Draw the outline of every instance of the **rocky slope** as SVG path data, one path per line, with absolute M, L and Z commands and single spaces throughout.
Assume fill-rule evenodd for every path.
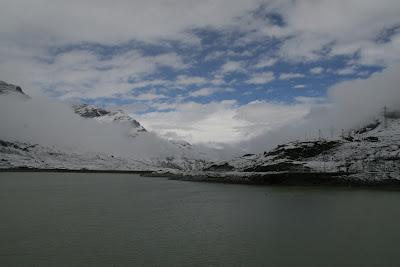
M 136 120 L 134 119 L 122 110 L 111 111 L 100 108 L 93 105 L 83 104 L 75 104 L 72 106 L 76 114 L 80 115 L 81 117 L 89 119 L 94 119 L 101 123 L 114 123 L 125 124 L 129 126 L 130 130 L 129 132 L 130 136 L 135 137 L 141 133 L 147 132 L 145 128 Z
M 9 84 L 3 81 L 0 81 L 0 94 L 9 95 L 16 95 L 21 96 L 27 98 L 29 98 L 29 96 L 24 93 L 21 88 L 21 87 L 11 84 Z
M 400 179 L 400 116 L 394 114 L 373 122 L 360 129 L 353 130 L 344 136 L 335 138 L 320 140 L 299 141 L 291 142 L 277 146 L 276 148 L 258 155 L 253 154 L 249 154 L 227 161 L 215 163 L 204 169 L 204 171 L 213 172 L 267 173 L 291 172 L 292 173 L 310 173 L 341 174 L 344 176 L 367 180 Z

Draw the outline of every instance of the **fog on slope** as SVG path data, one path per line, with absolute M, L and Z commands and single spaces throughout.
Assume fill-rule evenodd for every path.
M 140 159 L 152 157 L 161 157 L 172 156 L 182 154 L 182 151 L 176 146 L 152 133 L 142 134 L 134 138 L 128 135 L 129 130 L 127 125 L 113 123 L 109 124 L 101 124 L 94 120 L 82 118 L 73 112 L 72 108 L 66 104 L 45 98 L 36 97 L 31 99 L 22 98 L 16 95 L 0 95 L 0 139 L 8 141 L 20 141 L 47 146 L 55 146 L 79 152 L 90 152 L 103 153 Z M 190 151 L 186 151 L 186 156 L 198 157 L 199 155 L 194 153 L 190 155 Z
M 366 79 L 360 79 L 342 82 L 334 86 L 329 89 L 326 103 L 315 105 L 308 114 L 300 121 L 295 124 L 285 126 L 274 130 L 248 141 L 241 143 L 240 146 L 252 152 L 261 152 L 269 149 L 281 143 L 293 140 L 303 140 L 315 138 L 322 134 L 322 137 L 337 136 L 341 134 L 342 130 L 346 131 L 363 126 L 382 115 L 385 106 L 389 110 L 400 110 L 400 64 L 396 64 L 388 67 L 380 73 L 376 73 Z
M 101 124 L 94 120 L 82 118 L 75 114 L 69 105 L 44 98 L 36 97 L 31 99 L 21 98 L 14 95 L 0 95 L 0 139 L 11 141 L 21 141 L 48 146 L 52 145 L 65 147 L 75 151 L 92 151 L 136 158 L 163 157 L 182 154 L 182 150 L 178 147 L 152 133 L 144 134 L 135 138 L 129 137 L 127 126 L 122 124 Z M 225 157 L 243 150 L 254 153 L 265 151 L 281 143 L 294 139 L 301 140 L 318 137 L 320 129 L 324 137 L 333 133 L 337 136 L 341 133 L 342 129 L 346 130 L 362 126 L 379 116 L 385 106 L 390 110 L 400 110 L 400 65 L 391 65 L 380 73 L 375 73 L 369 78 L 342 82 L 329 89 L 326 103 L 316 104 L 303 119 L 293 124 L 278 128 L 256 138 L 237 144 L 233 147 L 226 145 L 219 153 L 213 154 Z M 204 154 L 187 151 L 186 156 L 197 157 Z M 194 150 L 206 152 L 206 147 L 200 148 Z

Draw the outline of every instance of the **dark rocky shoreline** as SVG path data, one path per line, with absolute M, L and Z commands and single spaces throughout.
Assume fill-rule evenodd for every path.
M 334 173 L 286 172 L 262 173 L 232 173 L 231 175 L 228 173 L 200 173 L 196 174 L 178 173 L 162 173 L 154 172 L 146 174 L 142 176 L 159 177 L 166 177 L 173 180 L 216 183 L 235 184 L 258 185 L 281 186 L 347 186 L 377 188 L 392 188 L 398 190 L 400 189 L 400 180 L 396 179 L 384 179 L 380 180 L 376 179 L 372 180 L 355 178 L 352 173 Z
M 144 177 L 164 177 L 173 180 L 197 182 L 250 185 L 267 186 L 338 186 L 377 189 L 387 189 L 400 190 L 400 180 L 396 179 L 362 179 L 354 177 L 355 174 L 351 173 L 295 172 L 281 172 L 259 173 L 244 173 L 236 172 L 232 173 L 226 172 L 202 172 L 196 173 L 174 172 L 165 171 L 163 172 L 156 171 L 118 170 L 60 169 L 44 169 L 36 168 L 20 167 L 18 168 L 0 169 L 0 172 L 36 172 L 59 173 L 108 173 L 131 174 L 138 174 Z
M 144 174 L 142 175 L 153 173 L 153 171 L 139 170 L 107 170 L 85 169 L 74 169 L 52 168 L 47 168 L 49 169 L 39 168 L 19 167 L 17 168 L 0 168 L 0 172 L 44 172 L 65 173 L 118 173 L 125 174 L 123 173 L 130 174 Z

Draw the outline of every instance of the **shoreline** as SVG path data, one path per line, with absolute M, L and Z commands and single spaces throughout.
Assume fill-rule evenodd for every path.
M 337 173 L 289 172 L 267 173 L 200 173 L 196 174 L 178 173 L 161 173 L 153 172 L 142 176 L 151 177 L 165 177 L 171 180 L 198 182 L 200 182 L 234 184 L 239 184 L 261 186 L 333 186 L 357 187 L 372 188 L 391 188 L 400 190 L 400 179 L 377 179 L 371 180 L 352 177 L 350 176 L 355 174 Z
M 0 168 L 0 172 L 46 172 L 51 173 L 49 172 L 60 173 L 111 173 L 132 174 L 150 174 L 154 172 L 155 171 L 135 170 L 107 170 L 85 169 L 75 169 L 53 168 L 49 168 L 43 169 L 39 168 L 19 167 L 17 168 Z
M 138 174 L 143 177 L 157 177 L 180 181 L 214 183 L 252 185 L 257 186 L 330 186 L 334 187 L 339 186 L 372 189 L 387 189 L 400 190 L 400 179 L 362 179 L 353 177 L 348 173 L 336 173 L 296 172 L 275 172 L 266 173 L 256 172 L 252 173 L 240 172 L 200 172 L 196 173 L 178 172 L 174 173 L 170 172 L 162 172 L 146 170 L 109 170 L 79 169 L 45 168 L 47 169 L 22 167 L 16 168 L 0 168 L 0 173 L 13 172 L 33 172 L 56 173 L 104 173 L 127 174 Z

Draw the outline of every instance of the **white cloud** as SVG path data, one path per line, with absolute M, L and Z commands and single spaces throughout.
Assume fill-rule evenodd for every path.
M 207 55 L 204 59 L 206 61 L 210 61 L 218 59 L 226 55 L 226 52 L 222 51 L 214 51 L 208 54 Z
M 275 58 L 268 57 L 264 57 L 259 60 L 255 66 L 255 68 L 259 68 L 272 67 L 278 60 Z
M 398 41 L 394 38 L 385 43 L 374 42 L 383 31 L 399 25 L 400 2 L 396 0 L 373 1 L 345 0 L 332 1 L 328 0 L 300 0 L 295 1 L 285 0 L 281 1 L 272 1 L 265 6 L 266 13 L 273 12 L 281 14 L 285 23 L 283 26 L 272 25 L 270 21 L 250 16 L 244 16 L 237 26 L 242 28 L 247 34 L 245 38 L 252 40 L 259 39 L 261 35 L 284 40 L 278 55 L 284 60 L 297 62 L 306 61 L 315 61 L 340 54 L 351 55 L 357 52 L 361 55 L 360 62 L 364 64 L 372 63 L 384 65 L 400 60 L 400 54 L 398 48 Z
M 171 85 L 171 81 L 160 79 L 155 79 L 151 80 L 142 80 L 138 82 L 135 82 L 131 83 L 131 88 L 135 89 L 138 88 L 150 87 L 159 86 L 167 86 Z
M 190 92 L 189 95 L 189 96 L 194 97 L 199 97 L 208 96 L 213 94 L 217 92 L 218 90 L 217 88 L 213 88 L 207 87 L 208 88 L 204 88 Z
M 315 67 L 311 69 L 310 68 L 310 73 L 316 75 L 321 74 L 324 70 L 324 68 L 320 67 Z
M 236 141 L 250 136 L 266 125 L 279 127 L 270 121 L 256 123 L 251 115 L 254 109 L 274 117 L 273 109 L 280 110 L 290 121 L 297 111 L 301 117 L 315 99 L 297 98 L 298 104 L 290 105 L 254 102 L 240 108 L 235 102 L 229 101 L 206 104 L 180 103 L 186 94 L 177 97 L 176 103 L 167 99 L 165 91 L 150 90 L 141 94 L 131 91 L 138 88 L 151 87 L 166 87 L 174 89 L 187 86 L 198 86 L 199 90 L 189 93 L 197 97 L 210 95 L 226 84 L 223 75 L 238 72 L 249 74 L 249 78 L 246 83 L 256 85 L 266 84 L 276 79 L 273 72 L 250 73 L 246 68 L 249 64 L 242 58 L 254 55 L 254 51 L 246 50 L 239 52 L 229 49 L 210 53 L 204 60 L 219 59 L 225 57 L 238 57 L 227 61 L 211 80 L 204 77 L 181 75 L 175 81 L 148 77 L 157 74 L 161 66 L 177 70 L 183 70 L 192 67 L 179 54 L 171 53 L 148 56 L 135 49 L 120 52 L 107 58 L 100 58 L 94 48 L 92 52 L 81 50 L 70 51 L 53 56 L 49 49 L 60 48 L 70 44 L 79 46 L 87 42 L 102 45 L 114 45 L 124 47 L 132 40 L 158 44 L 166 40 L 179 40 L 200 50 L 203 42 L 189 30 L 199 28 L 216 30 L 223 34 L 232 31 L 241 31 L 241 36 L 232 46 L 250 44 L 255 41 L 265 41 L 262 37 L 275 38 L 283 43 L 272 57 L 260 57 L 251 69 L 273 67 L 277 60 L 298 61 L 316 61 L 339 55 L 350 55 L 356 53 L 360 56 L 356 64 L 385 66 L 400 60 L 400 36 L 398 32 L 386 41 L 375 41 L 382 31 L 399 24 L 400 0 L 336 0 L 296 0 L 266 1 L 252 0 L 244 1 L 220 0 L 210 1 L 182 0 L 166 1 L 162 0 L 146 1 L 137 0 L 127 1 L 97 1 L 95 5 L 89 0 L 54 1 L 50 0 L 4 0 L 1 5 L 0 16 L 0 72 L 4 80 L 22 85 L 30 95 L 43 89 L 53 91 L 56 87 L 55 96 L 61 98 L 130 97 L 145 101 L 153 101 L 152 105 L 162 109 L 175 109 L 169 113 L 152 113 L 140 116 L 151 126 L 165 133 L 170 119 L 173 125 L 168 129 L 181 136 L 189 135 L 191 140 Z M 254 11 L 263 1 L 265 10 L 281 14 L 285 23 L 281 26 L 271 24 L 267 19 L 254 16 Z M 303 77 L 301 73 L 282 73 L 279 79 L 291 79 Z M 355 73 L 352 66 L 336 72 L 343 75 Z M 310 70 L 310 74 L 319 74 L 324 71 L 320 66 Z M 305 85 L 296 85 L 296 89 Z
M 296 123 L 288 123 L 281 128 L 276 127 L 266 134 L 254 138 L 248 142 L 244 142 L 242 145 L 251 151 L 262 151 L 283 142 L 295 139 L 300 139 L 306 135 L 317 137 L 318 130 L 327 131 L 329 132 L 332 127 L 340 134 L 342 128 L 346 130 L 357 128 L 370 122 L 380 116 L 382 111 L 385 106 L 392 110 L 398 110 L 400 106 L 400 92 L 397 87 L 400 82 L 400 64 L 390 66 L 381 73 L 376 73 L 366 79 L 359 79 L 343 82 L 330 88 L 326 99 L 320 98 L 300 97 L 296 99 L 299 104 L 311 106 L 310 112 L 303 117 L 298 119 Z
M 191 76 L 182 75 L 179 75 L 177 78 L 176 83 L 179 85 L 185 86 L 190 85 L 200 85 L 206 83 L 207 81 L 208 80 L 203 77 Z
M 137 100 L 150 101 L 155 100 L 168 98 L 166 96 L 162 94 L 158 94 L 153 92 L 146 92 L 148 93 L 144 93 L 131 97 Z
M 398 109 L 400 104 L 400 91 L 398 90 L 400 65 L 395 65 L 389 67 L 381 73 L 375 73 L 370 78 L 343 82 L 330 88 L 328 98 L 299 96 L 295 98 L 295 102 L 291 104 L 283 103 L 274 103 L 263 101 L 256 101 L 240 106 L 234 101 L 211 102 L 207 104 L 189 103 L 176 103 L 170 107 L 175 110 L 168 112 L 156 112 L 140 115 L 139 119 L 147 127 L 163 134 L 173 133 L 180 138 L 187 139 L 194 143 L 201 142 L 224 142 L 233 143 L 240 142 L 236 146 L 245 148 L 252 152 L 259 152 L 291 139 L 298 139 L 306 136 L 316 136 L 319 129 L 326 130 L 334 126 L 337 130 L 357 127 L 364 122 L 370 120 L 379 115 L 385 105 L 390 109 Z
M 350 66 L 345 68 L 344 68 L 337 71 L 336 70 L 336 74 L 341 75 L 350 75 L 355 73 L 356 72 L 356 68 L 354 66 Z
M 106 1 L 98 1 L 94 4 L 92 0 L 77 0 L 63 1 L 41 0 L 33 2 L 26 0 L 15 1 L 11 0 L 3 0 L 0 19 L 0 35 L 7 40 L 15 40 L 21 43 L 32 43 L 51 44 L 88 42 L 103 43 L 120 43 L 136 39 L 145 40 L 181 38 L 196 43 L 192 36 L 188 37 L 185 31 L 192 26 L 203 27 L 222 27 L 230 23 L 232 19 L 255 7 L 258 1 L 254 0 L 242 1 L 218 0 L 212 1 L 180 0 L 166 2 L 162 0 L 145 1 L 139 0 L 126 1 L 118 0 L 112 2 Z M 22 15 L 21 10 L 30 10 Z
M 154 73 L 161 67 L 168 67 L 175 70 L 181 70 L 187 68 L 187 64 L 183 62 L 182 58 L 175 53 L 166 53 L 153 56 L 145 56 L 140 52 L 136 50 L 130 50 L 124 53 L 118 54 L 106 59 L 100 59 L 97 55 L 92 52 L 81 50 L 74 50 L 62 53 L 48 60 L 44 60 L 40 57 L 36 57 L 25 55 L 17 57 L 6 57 L 0 66 L 0 70 L 9 82 L 13 81 L 27 89 L 28 87 L 28 92 L 33 94 L 38 93 L 47 88 L 56 92 L 59 98 L 65 99 L 70 98 L 85 98 L 108 97 L 118 94 L 125 94 L 133 89 L 148 86 L 167 85 L 168 81 L 158 79 L 150 81 L 145 79 L 146 76 Z
M 390 66 L 382 72 L 373 74 L 372 76 L 366 79 L 359 79 L 343 82 L 332 87 L 328 94 L 329 98 L 336 106 L 335 120 L 336 120 L 347 125 L 358 123 L 363 120 L 376 116 L 381 112 L 384 106 L 386 106 L 391 109 L 399 109 L 400 105 L 400 91 L 398 87 L 400 80 L 399 74 L 400 72 L 400 64 Z
M 389 42 L 382 44 L 370 43 L 364 47 L 360 51 L 360 63 L 366 65 L 379 65 L 386 66 L 391 63 L 395 63 L 400 62 L 400 34 L 396 34 L 398 35 L 393 36 Z
M 223 74 L 226 74 L 234 72 L 245 72 L 245 70 L 242 62 L 234 61 L 229 61 L 225 63 L 221 66 L 220 72 Z
M 145 127 L 155 131 L 165 136 L 173 136 L 187 140 L 192 143 L 211 142 L 215 142 L 234 143 L 250 139 L 267 131 L 298 120 L 305 116 L 309 111 L 311 107 L 307 104 L 291 104 L 270 103 L 263 101 L 255 101 L 239 107 L 236 101 L 222 101 L 202 104 L 192 102 L 184 104 L 177 104 L 174 111 L 164 112 L 154 112 L 141 115 L 138 118 Z
M 299 78 L 305 77 L 305 75 L 300 73 L 281 73 L 279 77 L 280 80 L 287 80 Z
M 111 59 L 99 60 L 95 55 L 85 51 L 65 53 L 56 58 L 53 63 L 49 50 L 67 45 L 80 45 L 87 42 L 91 42 L 102 45 L 123 45 L 132 40 L 158 44 L 166 40 L 180 40 L 200 50 L 203 41 L 189 30 L 199 28 L 216 30 L 224 34 L 233 31 L 240 31 L 241 36 L 237 42 L 241 44 L 264 40 L 260 37 L 273 37 L 282 42 L 278 52 L 269 57 L 262 57 L 255 63 L 254 68 L 272 67 L 279 60 L 297 61 L 310 60 L 319 60 L 338 55 L 347 55 L 358 52 L 359 64 L 384 66 L 400 60 L 400 36 L 398 32 L 384 42 L 375 41 L 382 31 L 399 24 L 400 1 L 396 0 L 373 1 L 345 0 L 332 1 L 328 0 L 296 0 L 269 1 L 255 0 L 244 1 L 220 0 L 211 1 L 177 0 L 166 3 L 162 0 L 148 1 L 135 0 L 129 1 L 118 0 L 111 3 L 104 1 L 97 2 L 95 6 L 90 0 L 53 1 L 49 0 L 30 1 L 26 0 L 3 0 L 0 12 L 0 70 L 5 80 L 20 84 L 26 88 L 59 88 L 64 97 L 96 97 L 128 92 L 131 88 L 127 80 L 139 83 L 143 81 L 146 74 L 154 73 L 161 66 L 168 66 L 175 69 L 182 69 L 190 66 L 182 60 L 180 55 L 169 53 L 152 57 L 142 55 L 137 51 L 125 52 Z M 274 25 L 267 19 L 255 16 L 253 11 L 263 3 L 266 11 L 281 14 L 285 23 L 281 26 Z M 247 50 L 239 52 L 230 49 L 215 51 L 206 56 L 207 60 L 229 56 L 235 57 L 246 57 L 253 55 L 254 51 Z M 241 58 L 240 61 L 228 61 L 221 69 L 221 73 L 246 72 L 248 64 Z M 204 80 L 200 77 L 192 81 L 188 78 L 183 83 L 203 84 Z M 258 76 L 251 80 L 257 85 L 269 80 Z M 224 82 L 221 77 L 212 81 L 213 86 L 221 86 Z M 21 16 L 21 10 L 30 10 Z M 108 68 L 107 74 L 99 68 Z
M 272 72 L 263 72 L 259 73 L 255 73 L 251 75 L 250 79 L 247 80 L 247 83 L 250 84 L 266 84 L 274 80 L 275 78 L 274 73 Z
M 316 104 L 326 102 L 326 98 L 316 97 L 311 97 L 301 96 L 297 96 L 299 97 L 295 97 L 295 101 L 299 102 L 297 103 L 308 104 Z

